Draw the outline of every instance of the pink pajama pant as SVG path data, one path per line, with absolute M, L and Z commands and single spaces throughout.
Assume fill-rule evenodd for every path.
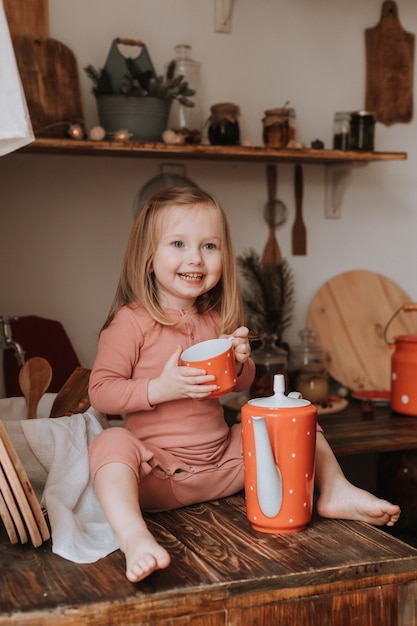
M 136 475 L 139 485 L 139 497 L 141 509 L 145 511 L 157 511 L 170 510 L 191 504 L 215 499 L 231 495 L 243 489 L 243 466 L 240 423 L 231 428 L 227 446 L 220 460 L 215 463 L 205 461 L 200 465 L 195 463 L 191 465 L 189 461 L 176 457 L 169 452 L 144 443 L 124 428 L 114 427 L 104 430 L 93 440 L 89 451 L 91 475 L 94 481 L 97 472 L 105 464 L 116 462 L 128 465 Z

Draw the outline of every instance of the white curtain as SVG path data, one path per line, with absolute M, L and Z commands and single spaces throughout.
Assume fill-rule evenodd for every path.
M 2 0 L 0 0 L 0 157 L 22 147 L 35 139 L 18 70 L 11 38 Z

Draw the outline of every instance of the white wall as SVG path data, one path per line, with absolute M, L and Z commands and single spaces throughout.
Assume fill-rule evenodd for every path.
M 175 44 L 188 42 L 201 63 L 205 114 L 213 103 L 229 100 L 240 105 L 242 135 L 257 145 L 262 144 L 262 120 L 264 109 L 283 105 L 287 99 L 296 110 L 298 137 L 307 144 L 319 137 L 331 148 L 333 112 L 363 108 L 365 97 L 365 66 L 364 29 L 378 24 L 382 0 L 235 0 L 231 35 L 214 33 L 214 0 L 49 0 L 49 34 L 69 46 L 77 56 L 86 122 L 91 125 L 98 121 L 91 85 L 82 68 L 90 63 L 102 68 L 112 39 L 119 36 L 145 40 L 158 73 L 172 57 Z M 161 161 L 128 158 L 31 155 L 16 153 L 3 157 L 0 163 L 0 315 L 40 315 L 62 321 L 84 366 L 91 367 L 95 352 L 97 333 L 113 297 L 121 261 L 132 220 L 132 207 L 136 193 L 149 179 L 158 174 Z M 296 321 L 285 339 L 296 342 L 297 332 L 305 326 L 309 302 L 322 283 L 334 275 L 350 269 L 371 269 L 392 278 L 417 301 L 416 258 L 417 211 L 415 206 L 417 122 L 376 127 L 376 150 L 408 152 L 408 161 L 376 163 L 352 171 L 344 199 L 341 220 L 324 218 L 325 168 L 319 165 L 304 166 L 304 204 L 308 241 L 307 257 L 291 256 L 291 227 L 294 216 L 293 165 L 279 165 L 278 196 L 288 204 L 291 218 L 276 231 L 281 247 L 296 275 Z M 226 209 L 233 230 L 237 254 L 250 246 L 261 252 L 268 236 L 263 214 L 266 193 L 266 164 L 191 161 L 185 162 L 187 176 L 217 196 Z M 397 0 L 401 23 L 406 30 L 417 33 L 417 10 L 414 0 Z

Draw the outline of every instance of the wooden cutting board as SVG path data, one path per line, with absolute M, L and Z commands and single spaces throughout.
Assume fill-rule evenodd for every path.
M 413 302 L 406 292 L 390 279 L 380 274 L 365 270 L 354 270 L 337 275 L 328 281 L 318 290 L 310 305 L 308 315 L 308 327 L 315 332 L 317 341 L 324 348 L 330 375 L 351 390 L 390 390 L 390 370 L 392 350 L 384 340 L 384 330 L 392 315 L 405 303 Z M 389 341 L 401 334 L 417 334 L 417 313 L 401 312 L 394 320 L 387 331 Z
M 16 58 L 35 135 L 39 137 L 63 137 L 68 136 L 69 123 L 82 123 L 83 117 L 77 62 L 73 53 L 67 46 L 52 38 L 38 38 L 22 36 L 18 36 L 13 39 Z
M 22 493 L 27 501 L 26 511 L 28 507 L 31 511 L 25 515 L 26 522 L 36 525 L 43 541 L 47 541 L 50 537 L 50 532 L 41 508 L 31 483 L 25 469 L 9 436 L 4 424 L 0 421 L 0 438 L 2 443 L 0 446 L 0 454 L 2 449 L 8 455 L 10 462 L 13 466 L 17 477 L 20 482 Z M 24 512 L 25 508 L 21 510 Z
M 48 0 L 3 0 L 5 13 L 8 23 L 10 34 L 13 40 L 17 36 L 27 36 L 45 38 L 49 36 L 48 11 Z
M 387 0 L 383 3 L 380 21 L 376 26 L 365 30 L 366 64 L 366 109 L 375 113 L 376 120 L 388 125 L 398 122 L 410 122 L 413 116 L 413 77 L 415 36 L 403 29 L 399 21 L 397 5 L 393 0 Z

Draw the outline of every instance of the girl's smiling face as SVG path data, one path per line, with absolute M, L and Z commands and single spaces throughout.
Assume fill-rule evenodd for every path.
M 220 280 L 222 273 L 222 253 L 221 249 L 222 237 L 221 221 L 218 214 L 214 208 L 206 205 L 195 205 L 191 206 L 176 206 L 163 210 L 160 219 L 160 234 L 152 265 L 158 296 L 161 306 L 185 310 L 190 308 L 198 297 L 211 290 Z

